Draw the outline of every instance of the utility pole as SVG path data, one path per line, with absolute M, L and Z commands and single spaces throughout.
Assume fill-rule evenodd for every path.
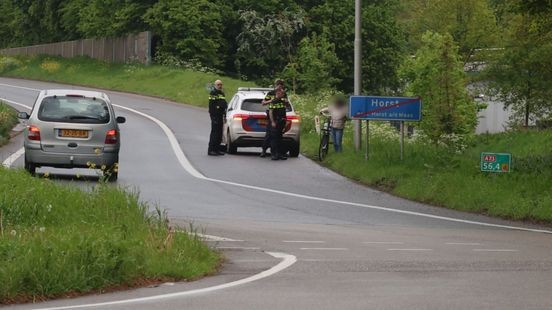
M 354 95 L 357 96 L 361 95 L 362 84 L 361 83 L 361 65 L 362 61 L 361 46 L 361 14 L 362 0 L 355 0 L 355 29 L 354 52 Z M 354 120 L 354 141 L 355 151 L 360 151 L 361 147 L 361 135 L 362 133 L 361 120 Z

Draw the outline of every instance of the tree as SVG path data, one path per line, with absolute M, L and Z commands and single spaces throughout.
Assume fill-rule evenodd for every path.
M 335 77 L 335 73 L 340 64 L 339 60 L 335 53 L 335 46 L 329 42 L 325 36 L 320 36 L 314 33 L 309 36 L 304 38 L 300 43 L 298 52 L 296 58 L 296 62 L 290 62 L 284 71 L 284 74 L 288 73 L 292 80 L 297 80 L 299 86 L 298 89 L 309 93 L 315 93 L 321 90 L 330 89 L 334 88 L 340 80 Z
M 370 1 L 363 1 L 362 14 L 362 53 L 363 61 L 362 65 L 363 93 L 376 95 L 391 94 L 399 87 L 397 72 L 404 55 L 406 42 L 405 34 L 396 21 L 396 13 L 398 9 L 398 2 L 394 0 L 374 0 Z M 355 11 L 354 0 L 328 0 L 310 10 L 307 22 L 308 32 L 315 32 L 328 37 L 329 42 L 335 45 L 335 52 L 342 65 L 336 71 L 336 78 L 342 80 L 339 88 L 347 92 L 351 92 L 353 87 L 354 39 Z
M 505 44 L 502 52 L 491 65 L 488 71 L 488 77 L 492 82 L 492 86 L 507 106 L 512 108 L 514 112 L 513 119 L 514 123 L 522 123 L 525 127 L 529 126 L 530 122 L 545 117 L 549 117 L 552 112 L 552 74 L 552 8 L 544 6 L 538 6 L 542 1 L 516 1 L 509 2 L 508 17 L 505 21 Z
M 432 141 L 437 142 L 441 140 L 444 135 L 472 135 L 476 125 L 476 104 L 468 95 L 466 89 L 466 78 L 457 48 L 451 35 L 447 34 L 443 35 L 432 32 L 428 32 L 422 36 L 421 46 L 414 59 L 407 59 L 402 69 L 402 75 L 408 83 L 407 90 L 408 95 L 420 96 L 423 100 L 422 120 L 419 125 Z
M 218 49 L 224 44 L 224 39 L 222 36 L 222 14 L 219 7 L 213 3 L 207 0 L 159 0 L 153 7 L 148 10 L 145 16 L 145 20 L 155 33 L 160 36 L 161 42 L 159 52 L 174 55 L 186 61 L 199 61 L 202 65 L 214 68 L 221 64 L 225 56 L 217 53 Z
M 273 77 L 281 73 L 287 63 L 293 62 L 293 57 L 297 45 L 298 35 L 304 26 L 304 13 L 300 10 L 295 12 L 287 10 L 277 14 L 262 15 L 255 11 L 244 11 L 240 12 L 240 19 L 243 23 L 242 32 L 237 36 L 238 46 L 236 60 L 239 71 L 253 78 L 267 77 L 268 76 Z
M 61 10 L 63 13 L 63 22 L 65 30 L 76 29 L 83 37 L 89 37 L 118 36 L 134 32 L 144 31 L 147 27 L 142 16 L 158 1 L 152 0 L 125 0 L 121 1 L 115 0 L 72 0 L 65 3 Z
M 492 8 L 487 0 L 416 0 L 405 3 L 403 18 L 405 27 L 409 30 L 409 40 L 412 51 L 418 48 L 421 41 L 421 36 L 428 31 L 444 34 L 449 33 L 459 47 L 459 51 L 466 63 L 473 54 L 476 49 L 494 47 L 499 41 L 498 29 L 495 15 Z

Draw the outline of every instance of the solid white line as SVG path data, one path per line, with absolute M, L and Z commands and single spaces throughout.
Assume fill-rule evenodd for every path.
M 364 244 L 405 244 L 402 242 L 382 242 L 371 241 L 367 242 L 361 242 Z
M 350 249 L 346 248 L 300 248 L 300 250 L 305 250 L 322 251 L 347 251 Z
M 0 83 L 0 86 L 4 86 L 18 89 L 30 90 L 31 91 L 39 92 L 42 90 L 40 89 L 31 88 L 25 87 L 12 85 Z
M 406 248 L 404 249 L 395 248 L 391 249 L 387 249 L 387 251 L 434 251 L 431 249 L 414 248 Z
M 262 279 L 273 275 L 284 270 L 294 264 L 298 259 L 293 255 L 275 252 L 265 252 L 268 254 L 276 258 L 283 259 L 280 263 L 273 267 L 267 270 L 247 278 L 232 282 L 206 288 L 180 292 L 139 298 L 116 301 L 91 304 L 75 305 L 59 307 L 45 308 L 37 308 L 37 310 L 51 310 L 72 309 L 96 307 L 103 307 L 115 305 L 152 301 L 192 295 L 220 290 L 229 288 L 241 285 Z
M 201 238 L 205 241 L 224 242 L 245 242 L 242 240 L 238 240 L 222 237 L 210 235 L 209 235 L 197 233 L 194 234 L 198 236 Z
M 119 108 L 129 111 L 142 116 L 154 122 L 163 130 L 167 137 L 175 155 L 183 168 L 191 175 L 199 179 L 213 182 L 223 184 L 260 191 L 273 193 L 293 197 L 322 202 L 352 206 L 370 209 L 429 218 L 459 223 L 506 229 L 552 234 L 552 231 L 548 230 L 535 229 L 513 226 L 487 223 L 453 218 L 397 209 L 383 207 L 343 201 L 292 193 L 283 191 L 226 181 L 206 177 L 193 167 L 182 150 L 175 136 L 168 126 L 156 118 L 131 108 L 124 107 L 119 105 L 113 105 Z M 3 86 L 10 86 L 7 83 Z
M 446 243 L 446 245 L 460 245 L 473 246 L 477 246 L 482 244 L 480 243 L 463 243 L 449 242 L 451 243 Z
M 31 108 L 31 107 L 24 104 L 19 103 L 8 99 L 2 98 L 0 98 L 0 101 L 4 101 L 10 103 L 30 110 Z
M 473 251 L 478 252 L 518 252 L 518 250 L 512 249 L 473 249 Z
M 20 149 L 11 155 L 5 160 L 3 161 L 2 165 L 7 168 L 10 168 L 17 159 L 22 156 L 25 152 L 24 148 L 22 148 Z
M 2 165 L 7 168 L 9 168 L 25 153 L 24 148 L 21 148 L 11 155 L 5 160 L 3 161 Z M 8 99 L 2 98 L 0 98 L 0 101 L 8 102 L 8 103 L 22 107 L 30 110 L 32 108 L 28 106 Z M 4 85 L 5 84 L 0 84 L 0 85 Z
M 260 248 L 258 247 L 216 247 L 216 249 L 223 250 L 260 250 Z
M 286 243 L 302 243 L 321 244 L 326 242 L 324 241 L 304 241 L 296 240 L 298 241 L 290 240 L 285 240 L 281 242 Z

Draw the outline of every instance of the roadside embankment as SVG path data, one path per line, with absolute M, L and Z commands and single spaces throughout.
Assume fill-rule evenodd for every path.
M 18 122 L 17 118 L 16 111 L 10 107 L 6 105 L 0 101 L 0 146 L 6 144 L 9 140 L 10 136 L 10 132 L 12 129 Z
M 515 131 L 498 134 L 477 136 L 469 141 L 453 141 L 453 148 L 430 143 L 425 139 L 416 135 L 407 139 L 404 160 L 400 160 L 399 137 L 397 131 L 386 124 L 371 122 L 370 151 L 370 161 L 364 161 L 364 152 L 353 152 L 352 127 L 349 123 L 345 129 L 344 152 L 340 154 L 330 153 L 323 165 L 349 178 L 408 199 L 458 210 L 522 221 L 535 222 L 548 225 L 552 223 L 552 131 Z M 221 76 L 214 74 L 160 66 L 122 65 L 111 65 L 84 58 L 70 59 L 36 57 L 32 58 L 11 58 L 0 62 L 0 75 L 13 77 L 70 83 L 157 96 L 188 104 L 205 107 L 207 103 L 205 85 Z M 293 96 L 295 106 L 302 118 L 302 153 L 316 161 L 319 138 L 314 129 L 314 118 L 318 110 L 329 101 L 329 94 Z M 512 172 L 501 174 L 484 173 L 480 171 L 480 152 L 512 153 Z M 252 83 L 223 77 L 228 99 L 239 86 L 253 86 Z
M 72 187 L 63 186 L 46 179 L 33 178 L 23 171 L 0 168 L 0 297 L 0 304 L 43 300 L 63 296 L 76 296 L 81 294 L 146 285 L 163 281 L 172 281 L 196 279 L 215 272 L 220 265 L 221 257 L 193 234 L 177 233 L 170 228 L 165 214 L 161 210 L 151 213 L 147 205 L 139 201 L 138 194 L 124 191 L 101 183 L 88 193 Z

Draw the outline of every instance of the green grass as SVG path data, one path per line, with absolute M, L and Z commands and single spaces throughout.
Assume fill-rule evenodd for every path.
M 511 219 L 552 223 L 552 133 L 548 131 L 530 131 L 478 136 L 462 154 L 455 154 L 438 147 L 421 143 L 409 143 L 406 148 L 406 160 L 399 161 L 399 143 L 377 135 L 372 138 L 370 160 L 365 163 L 363 152 L 357 153 L 352 151 L 352 134 L 350 124 L 346 131 L 344 145 L 345 151 L 337 156 L 331 152 L 324 165 L 346 176 L 366 184 L 409 199 L 455 209 Z M 77 84 L 133 92 L 166 98 L 179 102 L 200 106 L 207 106 L 205 85 L 219 77 L 212 74 L 155 66 L 147 67 L 139 65 L 110 65 L 85 58 L 71 60 L 47 57 L 0 59 L 0 75 Z M 322 94 L 314 96 L 293 96 L 294 103 L 302 118 L 302 152 L 315 160 L 318 147 L 318 136 L 313 133 L 313 119 L 319 109 L 329 101 L 329 94 Z M 486 174 L 479 171 L 479 156 L 482 151 L 497 152 L 508 152 L 513 154 L 513 171 L 509 174 Z M 223 77 L 228 98 L 234 93 L 238 86 L 255 86 L 251 83 Z
M 210 249 L 196 237 L 188 234 L 170 232 L 166 216 L 162 212 L 148 213 L 148 206 L 140 202 L 137 195 L 102 184 L 90 192 L 84 192 L 75 188 L 62 186 L 48 180 L 33 178 L 24 172 L 0 168 L 0 303 L 40 300 L 68 294 L 71 295 L 120 286 L 133 286 L 153 280 L 182 280 L 195 279 L 214 272 L 219 266 L 221 257 Z
M 11 77 L 16 77 L 88 86 L 121 91 L 152 95 L 197 106 L 207 106 L 208 100 L 208 92 L 205 86 L 219 78 L 223 80 L 224 87 L 228 101 L 240 86 L 254 86 L 253 82 L 246 82 L 235 79 L 222 77 L 212 73 L 203 73 L 174 68 L 174 69 L 155 65 L 147 67 L 139 64 L 110 64 L 83 57 L 75 58 L 70 60 L 57 57 L 38 56 L 34 57 L 8 58 L 12 61 L 0 61 L 0 75 Z M 2 66 L 2 62 L 7 64 Z
M 0 146 L 1 146 L 7 143 L 9 139 L 9 134 L 11 130 L 17 123 L 17 116 L 15 110 L 14 110 L 0 101 Z
M 344 152 L 340 154 L 331 152 L 323 164 L 343 175 L 377 188 L 409 199 L 463 211 L 478 213 L 509 219 L 552 224 L 552 131 L 530 131 L 478 136 L 463 154 L 454 154 L 435 146 L 416 143 L 406 144 L 405 161 L 400 161 L 400 149 L 398 141 L 391 141 L 373 137 L 370 146 L 370 157 L 368 161 L 364 161 L 364 151 L 357 153 L 353 152 L 352 131 L 349 127 L 344 143 Z M 493 174 L 480 172 L 480 152 L 510 152 L 513 157 L 513 171 L 507 174 Z M 319 138 L 317 134 L 305 134 L 302 139 L 304 153 L 315 160 L 317 154 Z

